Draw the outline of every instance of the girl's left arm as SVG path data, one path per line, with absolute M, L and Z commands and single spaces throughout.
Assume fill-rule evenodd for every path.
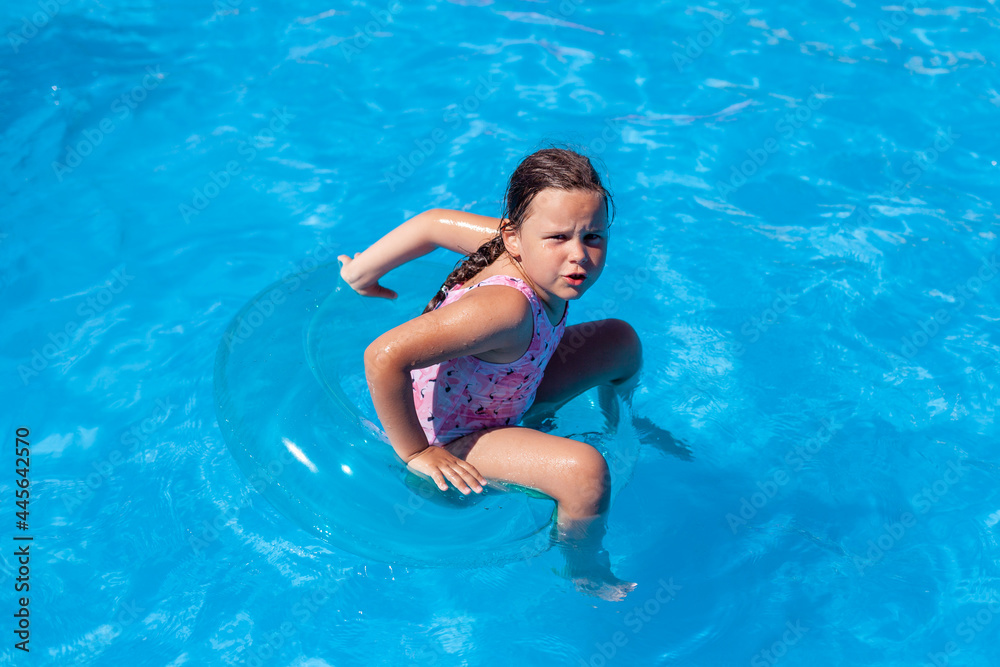
M 394 298 L 395 293 L 377 284 L 380 278 L 393 269 L 411 260 L 429 253 L 440 246 L 467 255 L 473 252 L 497 233 L 500 219 L 458 211 L 442 209 L 431 209 L 411 218 L 388 233 L 367 249 L 353 257 L 341 254 L 338 258 L 342 264 L 341 275 L 348 284 L 361 294 Z

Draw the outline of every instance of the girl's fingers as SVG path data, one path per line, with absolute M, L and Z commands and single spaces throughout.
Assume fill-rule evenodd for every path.
M 475 475 L 471 473 L 462 467 L 455 468 L 456 472 L 466 484 L 478 493 L 482 493 L 482 484 L 479 483 Z
M 378 297 L 390 299 L 394 299 L 397 295 L 395 292 L 376 283 L 376 284 L 359 291 L 364 296 Z
M 459 458 L 460 465 L 464 468 L 482 485 L 486 486 L 487 480 L 479 472 L 476 468 L 467 462 Z
M 449 477 L 456 489 L 465 495 L 468 495 L 471 491 L 470 487 L 463 478 L 461 474 L 453 469 L 451 469 Z
M 458 470 L 454 468 L 449 468 L 444 472 L 448 478 L 459 491 L 466 495 L 471 492 L 471 490 Z
M 436 470 L 432 470 L 432 478 L 434 481 L 442 491 L 447 491 L 448 487 L 444 477 L 440 471 Z
M 482 489 L 485 485 L 485 483 L 481 481 L 478 476 L 472 473 L 466 471 L 464 476 L 466 480 L 470 485 L 474 487 L 478 487 L 478 491 L 482 491 Z

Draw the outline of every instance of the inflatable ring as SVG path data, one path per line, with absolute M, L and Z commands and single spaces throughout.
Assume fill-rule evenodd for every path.
M 358 296 L 341 278 L 337 262 L 287 277 L 263 290 L 239 311 L 227 328 L 216 354 L 214 385 L 219 426 L 236 463 L 258 491 L 293 522 L 348 552 L 386 563 L 425 566 L 473 566 L 528 558 L 551 547 L 556 502 L 539 491 L 492 481 L 484 493 L 464 495 L 452 488 L 443 493 L 429 478 L 411 473 L 392 449 L 378 424 L 364 375 L 363 350 L 382 333 L 419 314 L 451 267 L 424 260 L 408 263 L 394 273 L 413 295 L 391 300 Z M 626 476 L 613 473 L 613 488 L 621 486 Z

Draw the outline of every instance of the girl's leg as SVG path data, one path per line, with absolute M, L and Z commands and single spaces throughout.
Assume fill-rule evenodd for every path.
M 634 329 L 627 323 L 618 319 L 608 319 L 569 326 L 546 367 L 533 404 L 521 422 L 526 426 L 538 427 L 564 404 L 588 389 L 598 387 L 600 406 L 611 427 L 617 427 L 620 419 L 618 395 L 622 397 L 628 406 L 637 383 L 642 360 L 641 342 Z M 606 530 L 605 519 L 608 498 L 606 494 L 595 514 L 568 518 L 560 522 L 559 533 L 570 572 L 581 591 L 609 599 L 622 599 L 634 586 L 611 575 L 608 553 L 601 547 Z M 610 492 L 610 478 L 604 478 L 604 494 Z
M 446 449 L 455 456 L 471 463 L 486 478 L 511 482 L 538 490 L 558 501 L 558 525 L 560 532 L 572 534 L 579 530 L 579 522 L 586 522 L 607 510 L 610 481 L 608 466 L 603 456 L 592 445 L 518 426 L 503 426 L 475 432 L 445 445 Z
M 487 479 L 502 480 L 539 490 L 557 500 L 558 533 L 566 558 L 569 573 L 581 591 L 611 600 L 621 600 L 636 585 L 620 580 L 612 574 L 606 553 L 600 549 L 604 533 L 603 514 L 608 508 L 610 477 L 607 464 L 601 453 L 588 444 L 518 426 L 505 426 L 483 430 L 460 438 L 445 446 L 452 454 L 469 462 Z
M 555 352 L 546 367 L 534 401 L 521 422 L 528 426 L 538 426 L 568 401 L 592 387 L 599 386 L 599 400 L 612 425 L 617 425 L 619 417 L 616 392 L 629 400 L 636 385 L 642 358 L 641 342 L 634 329 L 627 323 L 618 319 L 607 319 L 573 325 L 567 328 Z
M 638 335 L 628 323 L 617 318 L 578 324 L 568 327 L 556 351 L 546 367 L 533 404 L 521 421 L 524 426 L 538 428 L 564 404 L 584 391 L 597 386 L 600 406 L 611 427 L 617 427 L 620 419 L 619 402 L 616 398 L 620 396 L 630 412 L 632 395 L 637 383 L 642 360 L 642 349 Z M 681 459 L 691 460 L 691 449 L 647 418 L 630 415 L 641 442 Z

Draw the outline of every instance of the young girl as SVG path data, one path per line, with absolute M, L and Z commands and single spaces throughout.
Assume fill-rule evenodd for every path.
M 570 150 L 550 148 L 528 155 L 513 173 L 506 190 L 503 219 L 439 209 L 429 210 L 403 223 L 362 253 L 340 256 L 342 277 L 361 295 L 395 298 L 396 293 L 378 284 L 379 278 L 397 266 L 442 246 L 468 256 L 451 274 L 421 315 L 388 331 L 372 342 L 365 354 L 366 376 L 375 408 L 390 443 L 409 468 L 432 478 L 443 491 L 451 484 L 464 494 L 482 492 L 489 479 L 503 480 L 542 491 L 557 501 L 557 528 L 566 553 L 569 572 L 580 590 L 608 599 L 622 599 L 636 584 L 617 579 L 611 572 L 606 552 L 600 549 L 610 485 L 608 464 L 593 446 L 519 425 L 522 421 L 537 424 L 575 396 L 592 387 L 601 386 L 602 403 L 612 403 L 614 390 L 630 397 L 641 365 L 641 345 L 635 330 L 623 320 L 610 319 L 565 327 L 569 301 L 579 299 L 599 277 L 604 267 L 608 244 L 610 195 L 588 159 Z

